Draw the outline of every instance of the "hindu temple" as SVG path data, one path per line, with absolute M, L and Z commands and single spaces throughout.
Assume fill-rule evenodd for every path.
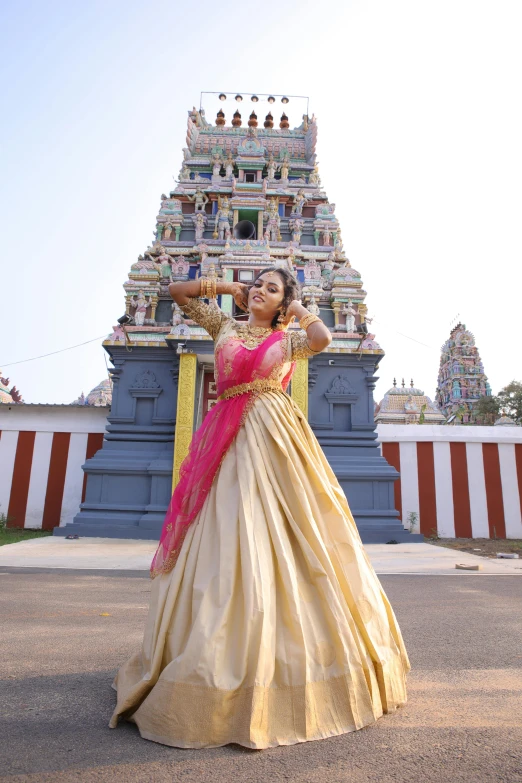
M 393 485 L 399 474 L 382 457 L 376 439 L 373 395 L 377 367 L 385 354 L 372 332 L 361 275 L 347 257 L 335 205 L 329 201 L 320 176 L 316 150 L 318 127 L 315 116 L 300 115 L 297 126 L 290 127 L 287 105 L 292 97 L 268 96 L 265 110 L 257 116 L 262 102 L 255 95 L 255 111 L 220 110 L 211 124 L 202 109 L 188 111 L 186 144 L 179 174 L 172 191 L 161 195 L 154 240 L 130 265 L 124 288 L 123 316 L 103 344 L 111 359 L 112 401 L 102 448 L 83 466 L 87 476 L 86 497 L 72 525 L 54 529 L 58 536 L 75 532 L 83 535 L 146 538 L 156 538 L 193 433 L 216 400 L 213 370 L 213 343 L 204 329 L 185 317 L 168 295 L 169 283 L 204 276 L 249 283 L 262 268 L 272 265 L 292 268 L 301 283 L 303 302 L 312 313 L 319 314 L 334 335 L 329 350 L 309 360 L 298 360 L 289 392 L 304 412 L 347 495 L 364 541 L 410 540 L 395 511 Z M 220 296 L 217 304 L 234 317 L 245 318 L 230 296 Z M 281 97 L 281 114 L 274 109 Z
M 9 376 L 5 378 L 0 368 L 0 404 L 18 404 L 23 403 L 22 395 L 18 390 L 15 385 L 11 385 Z
M 387 391 L 382 400 L 375 408 L 375 423 L 380 424 L 431 424 L 440 425 L 446 422 L 445 417 L 434 402 L 420 389 L 415 387 L 412 379 L 409 387 L 406 386 L 403 378 L 401 386 L 397 386 L 397 382 L 395 378 L 392 387 Z
M 459 323 L 452 330 L 448 339 L 441 348 L 441 353 L 436 400 L 439 407 L 447 418 L 449 423 L 477 424 L 477 402 L 481 397 L 491 395 L 491 390 L 473 335 L 464 324 Z

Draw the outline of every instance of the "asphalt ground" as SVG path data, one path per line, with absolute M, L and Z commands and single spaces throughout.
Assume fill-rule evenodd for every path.
M 297 783 L 380 783 L 384 781 L 508 783 L 522 782 L 522 581 L 519 577 L 463 573 L 450 576 L 384 576 L 380 578 L 398 616 L 413 666 L 409 679 L 409 702 L 402 710 L 361 731 L 330 739 L 255 752 L 235 746 L 204 750 L 181 750 L 142 740 L 135 725 L 123 723 L 114 731 L 106 727 L 116 699 L 110 683 L 119 665 L 139 647 L 151 583 L 145 573 L 0 568 L 0 780 L 35 782 L 89 781 L 118 783 L 140 781 L 196 783 L 290 781 Z

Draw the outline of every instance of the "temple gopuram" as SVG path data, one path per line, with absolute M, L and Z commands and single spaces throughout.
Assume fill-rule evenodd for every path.
M 413 540 L 404 530 L 394 506 L 393 485 L 399 474 L 382 456 L 376 440 L 373 394 L 376 369 L 384 353 L 370 330 L 362 278 L 346 256 L 335 204 L 330 203 L 321 182 L 316 153 L 317 121 L 305 114 L 292 129 L 285 109 L 290 98 L 278 96 L 283 105 L 279 119 L 274 117 L 275 96 L 267 96 L 266 116 L 260 121 L 255 111 L 225 113 L 221 108 L 211 125 L 202 109 L 188 111 L 187 134 L 180 174 L 171 193 L 162 195 L 152 244 L 132 263 L 123 287 L 127 326 L 117 325 L 103 344 L 112 361 L 112 404 L 102 449 L 83 466 L 87 476 L 86 498 L 72 525 L 55 529 L 55 533 L 156 539 L 193 433 L 217 399 L 213 373 L 213 343 L 204 329 L 185 317 L 168 293 L 169 283 L 205 276 L 249 284 L 263 268 L 273 265 L 292 269 L 302 285 L 302 301 L 312 313 L 319 314 L 334 335 L 328 350 L 310 360 L 298 360 L 289 392 L 306 415 L 349 500 L 363 541 Z M 246 318 L 230 296 L 220 296 L 217 304 L 233 317 Z M 258 109 L 259 96 L 251 96 Z
M 406 388 L 404 378 L 399 388 L 395 378 L 392 387 L 387 391 L 382 400 L 375 410 L 375 424 L 430 424 L 438 425 L 445 424 L 445 418 L 435 403 L 420 389 L 415 387 L 412 378 L 410 386 Z
M 442 346 L 436 398 L 437 404 L 448 420 L 449 424 L 453 423 L 476 424 L 476 404 L 481 397 L 491 395 L 491 390 L 473 335 L 464 324 L 459 323 L 452 330 L 449 338 Z
M 17 404 L 24 403 L 21 394 L 14 385 L 10 387 L 10 379 L 3 376 L 2 370 L 0 368 L 0 404 Z

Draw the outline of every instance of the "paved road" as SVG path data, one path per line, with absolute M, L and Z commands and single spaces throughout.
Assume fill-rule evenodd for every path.
M 265 783 L 272 780 L 299 783 L 383 783 L 388 780 L 403 783 L 514 783 L 522 780 L 522 581 L 519 577 L 463 574 L 452 576 L 383 576 L 382 582 L 395 607 L 414 666 L 409 682 L 410 701 L 404 709 L 357 733 L 326 740 L 256 752 L 233 746 L 208 750 L 178 750 L 142 740 L 133 724 L 124 724 L 116 730 L 106 728 L 115 698 L 109 685 L 116 668 L 139 646 L 151 583 L 143 573 L 34 571 L 0 568 L 0 780 L 60 783 L 67 781 L 183 783 Z

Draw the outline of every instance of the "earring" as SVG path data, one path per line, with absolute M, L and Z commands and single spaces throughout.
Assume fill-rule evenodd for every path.
M 284 323 L 286 314 L 286 313 L 287 312 L 282 309 L 277 320 L 280 324 Z

